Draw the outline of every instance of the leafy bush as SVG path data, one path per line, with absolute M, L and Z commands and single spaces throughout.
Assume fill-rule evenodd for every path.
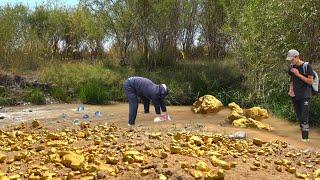
M 43 92 L 39 89 L 32 89 L 28 94 L 27 92 L 27 96 L 26 99 L 30 102 L 34 104 L 41 105 L 41 104 L 45 104 L 45 98 Z

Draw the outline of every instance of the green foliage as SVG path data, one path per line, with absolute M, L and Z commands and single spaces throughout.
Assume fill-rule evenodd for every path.
M 26 100 L 34 104 L 41 105 L 41 104 L 45 104 L 45 100 L 44 93 L 39 89 L 32 89 L 28 94 L 27 92 L 26 99 Z
M 57 100 L 63 101 L 64 102 L 68 102 L 68 103 L 72 102 L 73 94 L 72 92 L 69 92 L 64 89 L 60 87 L 53 87 L 53 88 L 49 90 L 49 92 L 50 96 Z

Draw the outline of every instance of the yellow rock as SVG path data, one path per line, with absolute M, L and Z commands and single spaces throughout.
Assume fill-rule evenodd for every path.
M 253 164 L 258 167 L 260 167 L 260 165 L 261 165 L 259 161 L 254 161 Z
M 250 170 L 255 171 L 257 171 L 259 168 L 256 166 L 250 166 Z
M 259 121 L 251 119 L 252 118 L 239 118 L 241 119 L 234 120 L 232 123 L 234 126 L 246 128 L 247 127 L 261 129 L 268 130 L 268 131 L 272 130 L 271 126 L 267 124 L 265 124 Z
M 145 176 L 149 174 L 149 171 L 146 169 L 144 169 L 141 173 L 142 176 Z
M 39 121 L 35 120 L 33 121 L 32 122 L 32 127 L 35 128 L 40 127 L 40 125 Z
M 79 170 L 83 167 L 85 159 L 84 156 L 76 154 L 77 153 L 69 153 L 65 155 L 62 158 L 62 164 L 66 166 L 67 167 L 71 168 L 73 170 Z
M 21 152 L 19 153 L 14 156 L 14 160 L 16 161 L 20 161 L 21 160 L 26 159 L 27 155 L 27 152 Z
M 265 142 L 260 139 L 256 138 L 253 139 L 253 144 L 257 145 L 258 146 L 262 146 Z
M 190 166 L 190 164 L 186 162 L 180 162 L 180 165 L 182 169 L 189 168 Z
M 210 113 L 214 113 L 219 111 L 223 106 L 223 104 L 218 99 L 211 95 L 207 95 L 200 97 L 197 101 L 193 103 L 193 105 L 192 110 L 196 113 L 204 113 L 202 114 Z
M 113 164 L 114 165 L 118 163 L 119 161 L 120 160 L 116 158 L 111 156 L 106 156 L 106 162 L 109 164 Z
M 236 112 L 237 114 L 242 115 L 243 114 L 243 110 L 239 105 L 234 102 L 230 103 L 229 102 L 228 107 L 233 111 L 231 112 Z
M 236 111 L 232 110 L 229 117 L 227 118 L 231 121 L 232 121 L 243 118 L 247 118 L 246 117 L 240 114 Z
M 38 152 L 43 150 L 47 147 L 43 145 L 40 145 L 38 146 L 34 149 Z
M 0 163 L 3 163 L 7 157 L 5 154 L 0 153 Z
M 281 166 L 279 164 L 277 167 L 276 165 L 276 169 L 278 172 L 282 172 L 283 170 Z
M 177 146 L 171 146 L 170 149 L 171 153 L 174 154 L 180 154 L 181 152 L 181 147 Z
M 290 167 L 286 169 L 288 172 L 293 174 L 296 173 L 296 168 L 294 167 Z
M 140 163 L 142 163 L 144 159 L 143 155 L 138 151 L 134 150 L 128 150 L 130 151 L 125 151 L 123 155 L 124 155 L 124 161 L 131 163 L 135 162 Z
M 167 177 L 165 175 L 161 174 L 159 174 L 159 180 L 167 180 Z
M 215 156 L 211 156 L 210 158 L 210 162 L 211 160 L 212 165 L 217 166 L 219 166 L 226 170 L 229 170 L 231 168 L 230 164 L 224 161 L 219 159 Z
M 206 173 L 205 176 L 205 180 L 223 180 L 224 178 L 224 171 L 221 169 L 217 170 L 219 171 L 215 171 L 211 170 L 211 171 Z
M 50 141 L 46 143 L 47 146 L 52 147 L 57 147 L 64 146 L 68 145 L 68 141 L 60 140 L 52 140 L 54 141 Z
M 17 174 L 18 175 L 13 175 L 9 176 L 9 179 L 12 180 L 20 180 L 21 178 L 21 176 Z
M 201 146 L 203 143 L 202 139 L 198 136 L 195 136 L 195 135 L 191 137 L 189 141 L 190 141 L 199 146 Z
M 305 179 L 309 176 L 306 174 L 304 174 L 297 172 L 296 171 L 295 176 L 296 178 Z
M 0 180 L 9 180 L 11 179 L 7 176 L 0 176 Z
M 60 163 L 61 161 L 59 154 L 50 154 L 49 157 L 50 162 L 55 163 Z
M 200 171 L 191 169 L 190 172 L 190 173 L 195 179 L 199 179 L 203 177 L 203 173 Z
M 209 171 L 209 167 L 208 166 L 205 162 L 201 161 L 200 161 L 196 164 L 195 169 L 201 171 L 205 171 L 205 172 Z
M 247 118 L 251 118 L 256 120 L 260 120 L 265 119 L 269 117 L 268 114 L 267 110 L 265 109 L 263 109 L 259 107 L 253 107 L 249 109 L 246 109 L 245 108 L 244 113 Z
M 38 175 L 35 175 L 33 172 L 28 178 L 28 180 L 39 180 L 42 178 Z
M 315 170 L 313 175 L 315 179 L 316 178 L 320 178 L 320 169 L 316 169 L 318 170 Z
M 161 134 L 163 133 L 159 132 L 154 132 L 150 134 L 149 133 L 149 138 L 152 139 L 156 139 L 161 140 Z
M 160 156 L 162 160 L 163 159 L 164 159 L 168 157 L 168 154 L 165 152 L 161 152 Z

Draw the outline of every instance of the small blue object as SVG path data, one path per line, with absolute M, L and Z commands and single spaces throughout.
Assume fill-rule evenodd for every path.
M 103 114 L 99 111 L 97 111 L 94 113 L 96 117 L 101 117 L 102 115 Z
M 80 112 L 84 111 L 84 104 L 83 106 L 82 104 L 78 106 L 77 111 Z
M 88 114 L 84 114 L 83 117 L 84 120 L 88 120 L 89 119 L 89 115 Z
M 74 119 L 73 124 L 75 125 L 79 125 L 80 124 L 80 120 L 78 119 Z

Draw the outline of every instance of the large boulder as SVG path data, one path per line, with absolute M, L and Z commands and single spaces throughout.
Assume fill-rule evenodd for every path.
M 251 118 L 256 120 L 260 120 L 265 119 L 269 117 L 268 114 L 267 110 L 265 109 L 263 109 L 259 107 L 253 107 L 249 109 L 245 109 L 244 113 L 247 118 Z
M 222 102 L 218 100 L 218 99 L 211 95 L 206 95 L 201 97 L 197 100 L 197 101 L 193 103 L 192 111 L 194 111 L 196 113 L 204 113 L 202 114 L 210 113 L 214 113 L 219 111 L 223 106 Z

